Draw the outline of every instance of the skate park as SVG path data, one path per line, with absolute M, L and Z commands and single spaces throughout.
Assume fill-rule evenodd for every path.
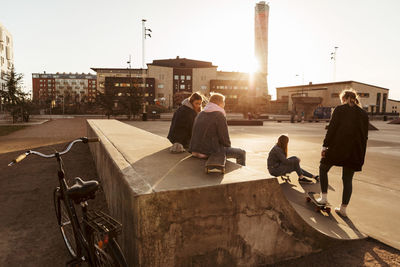
M 187 153 L 171 155 L 168 150 L 170 144 L 166 138 L 170 122 L 161 121 L 124 123 L 112 120 L 88 120 L 88 136 L 99 136 L 102 143 L 91 147 L 98 174 L 104 185 L 106 197 L 111 212 L 126 224 L 123 245 L 134 257 L 134 263 L 142 265 L 186 265 L 194 262 L 203 263 L 217 262 L 236 265 L 253 265 L 268 264 L 309 254 L 345 242 L 371 237 L 398 249 L 400 240 L 397 219 L 400 213 L 396 207 L 400 186 L 396 178 L 399 168 L 396 164 L 400 155 L 400 144 L 398 125 L 389 125 L 383 122 L 372 122 L 380 131 L 370 131 L 365 165 L 363 171 L 355 175 L 353 183 L 353 194 L 349 208 L 349 219 L 344 219 L 332 212 L 329 216 L 315 212 L 312 205 L 305 201 L 305 190 L 318 192 L 319 184 L 299 186 L 295 173 L 291 175 L 292 183 L 286 183 L 266 173 L 266 155 L 281 133 L 290 134 L 289 154 L 300 157 L 302 167 L 312 173 L 317 173 L 321 146 L 325 131 L 325 123 L 287 123 L 265 122 L 263 126 L 229 126 L 233 146 L 247 150 L 247 166 L 243 168 L 228 161 L 226 175 L 205 175 L 203 161 L 192 157 Z M 341 169 L 333 168 L 330 172 L 329 202 L 335 207 L 341 203 Z

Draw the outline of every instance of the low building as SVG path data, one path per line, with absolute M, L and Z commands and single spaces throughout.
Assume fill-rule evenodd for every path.
M 345 81 L 341 82 L 337 82 L 316 84 L 309 83 L 308 85 L 281 87 L 276 88 L 277 94 L 277 100 L 288 99 L 288 111 L 305 112 L 296 108 L 296 101 L 300 98 L 304 99 L 309 98 L 314 98 L 313 106 L 334 107 L 340 104 L 339 94 L 343 89 L 351 88 L 357 91 L 360 97 L 361 105 L 366 111 L 381 114 L 388 112 L 387 106 L 389 89 L 354 81 Z M 321 100 L 319 104 L 317 103 L 319 98 Z
M 399 114 L 400 112 L 400 101 L 398 100 L 388 99 L 386 108 L 386 112 L 389 113 L 393 113 L 391 114 L 395 113 Z
M 260 74 L 252 76 L 247 73 L 239 72 L 231 72 L 217 71 L 217 67 L 210 62 L 177 57 L 173 59 L 159 59 L 147 64 L 148 69 L 110 68 L 92 68 L 97 74 L 97 84 L 100 91 L 104 92 L 105 88 L 106 79 L 110 77 L 118 78 L 129 77 L 147 79 L 154 78 L 154 101 L 169 108 L 179 106 L 183 98 L 188 96 L 194 92 L 199 92 L 206 96 L 211 92 L 220 92 L 226 96 L 228 108 L 233 108 L 239 103 L 239 99 L 244 96 L 249 97 L 266 96 L 268 91 L 264 76 Z
M 66 102 L 72 103 L 81 102 L 94 102 L 95 100 L 97 87 L 96 82 L 96 75 L 81 73 L 58 73 L 53 74 L 44 72 L 45 73 L 32 73 L 32 80 L 33 93 L 32 97 L 33 101 L 42 102 L 54 101 L 58 104 Z
M 132 98 L 140 99 L 138 104 L 142 104 L 144 103 L 147 105 L 154 104 L 155 94 L 154 82 L 154 78 L 125 77 L 124 77 L 105 77 L 105 93 L 113 95 L 116 97 L 115 104 L 115 108 L 121 108 L 119 102 L 123 99 Z
M 217 73 L 217 66 L 214 66 L 211 62 L 188 59 L 177 57 L 174 59 L 169 59 L 155 60 L 151 63 L 147 64 L 148 68 L 148 77 L 152 77 L 155 78 L 156 93 L 156 97 L 159 101 L 159 102 L 168 107 L 177 107 L 180 103 L 181 98 L 175 96 L 178 94 L 188 95 L 194 92 L 198 91 L 205 95 L 210 92 L 210 80 L 216 79 Z

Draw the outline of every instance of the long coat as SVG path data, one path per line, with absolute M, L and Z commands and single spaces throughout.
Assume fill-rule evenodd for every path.
M 175 112 L 172 119 L 170 129 L 167 137 L 171 143 L 179 143 L 183 145 L 183 147 L 187 148 L 189 146 L 191 138 L 193 125 L 195 119 L 197 115 L 196 111 L 185 105 L 181 105 Z
M 345 166 L 354 170 L 355 171 L 361 171 L 364 161 L 368 136 L 368 129 L 369 121 L 367 113 L 357 105 L 351 106 L 346 103 L 335 108 L 323 143 L 323 146 L 327 148 L 325 158 L 321 158 L 321 163 L 329 164 L 337 166 Z

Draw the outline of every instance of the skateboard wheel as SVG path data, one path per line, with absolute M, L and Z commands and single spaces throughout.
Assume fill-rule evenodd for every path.
M 331 213 L 331 209 L 332 208 L 328 207 L 325 209 L 328 214 L 330 214 Z
M 309 197 L 307 197 L 306 200 L 307 202 L 311 202 L 311 198 Z

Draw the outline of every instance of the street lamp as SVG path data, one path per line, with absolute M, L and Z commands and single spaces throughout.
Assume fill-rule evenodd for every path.
M 334 62 L 334 66 L 333 79 L 334 83 L 336 80 L 336 56 L 338 47 L 336 45 L 334 48 L 334 52 L 331 52 L 331 60 L 335 61 Z

